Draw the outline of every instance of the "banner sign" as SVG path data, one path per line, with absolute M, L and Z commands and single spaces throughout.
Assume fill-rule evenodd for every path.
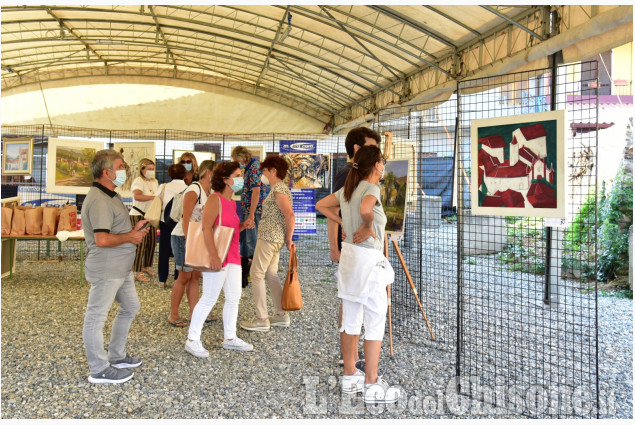
M 280 153 L 316 153 L 317 144 L 317 140 L 280 140 Z
M 315 209 L 316 197 L 314 189 L 291 189 L 293 200 L 293 208 L 295 216 L 295 228 L 294 235 L 303 234 L 316 234 L 316 211 Z

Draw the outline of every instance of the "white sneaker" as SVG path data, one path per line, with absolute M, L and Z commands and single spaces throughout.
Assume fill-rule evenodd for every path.
M 224 339 L 223 344 L 223 348 L 231 350 L 246 351 L 253 351 L 253 345 L 248 343 L 237 337 L 236 336 L 233 340 Z
M 364 388 L 365 377 L 365 373 L 357 369 L 354 375 L 342 375 L 342 392 L 347 394 L 351 394 L 362 393 Z
M 202 358 L 209 357 L 209 351 L 204 348 L 200 340 L 191 340 L 189 338 L 185 344 L 185 350 L 191 354 L 196 357 Z
M 383 404 L 394 403 L 398 401 L 401 395 L 401 388 L 397 386 L 391 386 L 379 376 L 376 383 L 364 385 L 364 402 L 372 404 L 375 403 L 379 403 Z

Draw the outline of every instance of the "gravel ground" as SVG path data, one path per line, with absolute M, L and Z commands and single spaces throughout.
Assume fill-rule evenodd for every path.
M 440 349 L 423 337 L 393 337 L 394 357 L 390 359 L 388 343 L 385 338 L 380 363 L 380 372 L 389 383 L 402 385 L 407 395 L 402 404 L 392 407 L 365 407 L 358 397 L 342 396 L 338 385 L 342 370 L 338 365 L 339 349 L 336 330 L 338 302 L 333 281 L 334 266 L 306 269 L 300 268 L 304 302 L 303 310 L 291 313 L 292 326 L 288 329 L 273 328 L 269 333 L 252 333 L 239 329 L 238 336 L 254 345 L 254 351 L 249 353 L 222 350 L 222 324 L 220 320 L 203 327 L 202 342 L 211 351 L 208 359 L 196 359 L 183 350 L 188 328 L 174 328 L 167 323 L 170 290 L 157 288 L 156 283 L 137 283 L 142 308 L 132 324 L 128 342 L 129 354 L 143 357 L 143 365 L 136 369 L 134 379 L 122 385 L 92 385 L 87 382 L 88 371 L 82 340 L 82 324 L 89 286 L 79 284 L 79 262 L 66 260 L 59 263 L 18 263 L 16 276 L 2 280 L 2 347 L 1 398 L 2 418 L 305 418 L 512 418 L 521 416 L 509 411 L 490 411 L 474 402 L 467 408 L 446 390 L 454 374 L 455 354 L 452 350 Z M 632 361 L 633 333 L 632 300 L 601 297 L 598 303 L 600 318 L 600 397 L 610 403 L 602 417 L 632 418 Z M 249 318 L 253 313 L 251 285 L 243 293 L 238 320 Z M 223 295 L 211 313 L 221 317 Z M 106 326 L 106 341 L 115 312 L 113 308 Z M 181 313 L 187 317 L 187 307 L 184 300 Z

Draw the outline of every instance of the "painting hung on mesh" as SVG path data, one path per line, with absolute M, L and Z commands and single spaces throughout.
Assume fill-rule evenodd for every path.
M 286 153 L 281 155 L 289 164 L 288 174 L 285 181 L 290 188 L 301 189 L 320 189 L 329 187 L 330 165 L 330 155 L 326 154 L 300 153 Z
M 408 190 L 409 160 L 405 159 L 393 159 L 386 162 L 385 169 L 384 180 L 380 187 L 380 191 L 381 203 L 387 218 L 386 231 L 387 234 L 403 235 L 405 229 L 406 205 Z
M 472 215 L 483 215 L 549 217 L 565 217 L 565 207 L 564 126 L 564 111 L 553 111 L 540 113 L 478 120 L 471 121 L 471 155 L 472 171 L 471 175 Z

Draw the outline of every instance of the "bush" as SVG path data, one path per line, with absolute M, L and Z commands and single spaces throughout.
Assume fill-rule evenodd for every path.
M 628 268 L 628 229 L 633 221 L 633 182 L 632 175 L 627 175 L 622 169 L 616 177 L 612 190 L 606 197 L 603 192 L 599 201 L 598 216 L 598 250 L 599 256 L 597 262 L 598 269 L 597 278 L 600 282 L 615 278 L 620 266 L 626 265 Z

